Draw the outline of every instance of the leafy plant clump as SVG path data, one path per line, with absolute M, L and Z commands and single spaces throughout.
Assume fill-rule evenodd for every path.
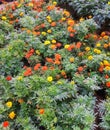
M 6 4 L 4 10 L 0 12 L 0 21 L 1 19 L 0 34 L 0 64 L 0 87 L 0 129 L 23 130 L 61 130 L 92 130 L 99 125 L 106 130 L 109 128 L 109 116 L 106 115 L 109 113 L 109 104 L 108 99 L 110 95 L 110 36 L 105 32 L 103 32 L 99 35 L 95 33 L 98 27 L 97 23 L 91 18 L 77 20 L 73 19 L 71 15 L 68 11 L 57 6 L 57 1 L 50 1 L 46 3 L 42 0 L 37 1 L 35 0 L 18 0 L 9 5 Z M 94 111 L 96 99 L 94 96 L 95 92 L 103 89 L 107 92 L 107 99 L 98 106 L 102 119 L 102 123 L 96 125 L 95 118 L 96 120 L 96 114 Z

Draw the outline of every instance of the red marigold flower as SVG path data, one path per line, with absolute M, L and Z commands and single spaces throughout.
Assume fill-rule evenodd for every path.
M 6 79 L 8 81 L 12 80 L 12 77 L 11 76 L 7 76 Z
M 49 68 L 46 66 L 42 66 L 42 70 L 45 71 Z
M 5 127 L 5 128 L 9 126 L 9 122 L 8 121 L 4 121 L 3 123 L 3 127 Z

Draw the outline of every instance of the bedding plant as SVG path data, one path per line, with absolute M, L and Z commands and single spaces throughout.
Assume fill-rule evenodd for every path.
M 0 75 L 0 113 L 0 129 L 19 130 L 65 130 L 93 130 L 99 126 L 95 123 L 96 115 L 94 111 L 96 99 L 94 95 L 97 90 L 105 89 L 107 99 L 101 102 L 98 106 L 102 121 L 99 125 L 106 130 L 109 130 L 110 126 L 110 107 L 109 102 L 110 92 L 110 36 L 105 32 L 103 32 L 99 35 L 95 33 L 99 26 L 96 23 L 93 18 L 75 20 L 68 11 L 57 6 L 57 1 L 51 1 L 48 3 L 42 0 L 37 1 L 33 0 L 19 0 L 14 2 L 10 5 L 6 4 L 4 9 L 0 11 L 0 57 L 0 68 L 1 66 Z

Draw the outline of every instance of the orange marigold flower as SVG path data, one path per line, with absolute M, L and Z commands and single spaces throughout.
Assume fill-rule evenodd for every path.
M 24 76 L 28 76 L 32 75 L 32 68 L 29 67 L 25 69 L 27 70 L 24 72 Z
M 76 46 L 74 46 L 78 49 L 81 47 L 82 43 L 81 42 L 77 42 Z
M 53 63 L 53 59 L 52 58 L 48 58 L 47 56 L 46 60 L 47 62 L 52 63 Z
M 37 63 L 34 67 L 34 70 L 38 70 L 41 65 L 39 62 L 38 65 Z
M 55 54 L 55 59 L 57 60 L 61 60 L 61 55 L 59 54 Z
M 67 22 L 69 26 L 73 26 L 75 24 L 74 20 L 70 19 L 71 20 L 67 20 L 69 21 Z
M 81 66 L 79 68 L 78 66 L 78 71 L 81 72 L 85 69 Z
M 52 22 L 51 25 L 53 27 L 57 26 L 56 25 L 56 22 Z
M 109 89 L 110 87 L 110 81 L 108 81 L 107 83 L 106 81 L 106 85 Z
M 44 114 L 45 110 L 42 108 L 43 109 L 39 109 L 39 114 Z
M 42 70 L 44 71 L 48 70 L 48 67 L 46 66 L 42 66 Z
M 69 31 L 67 32 L 72 32 L 73 30 L 74 29 L 70 26 L 68 26 L 67 30 Z

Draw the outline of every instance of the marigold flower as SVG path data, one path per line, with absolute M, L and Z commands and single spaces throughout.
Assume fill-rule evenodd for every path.
M 43 43 L 46 45 L 50 44 L 51 42 L 48 40 L 47 40 Z
M 79 68 L 78 66 L 78 71 L 81 72 L 85 69 L 81 66 Z
M 106 85 L 109 89 L 110 87 L 110 81 L 108 81 L 107 83 L 106 81 Z
M 44 114 L 45 110 L 42 108 L 43 109 L 39 109 L 39 114 Z
M 2 16 L 2 18 L 1 19 L 5 21 L 6 19 L 7 21 L 7 17 L 6 16 Z
M 53 27 L 57 26 L 56 25 L 56 22 L 52 22 L 51 25 Z
M 86 47 L 85 49 L 86 51 L 90 51 L 90 47 Z
M 53 78 L 54 77 L 51 76 L 47 77 L 47 81 L 50 82 L 54 81 L 53 80 Z
M 42 70 L 44 71 L 48 70 L 48 67 L 46 66 L 42 66 Z
M 2 125 L 3 125 L 4 129 L 5 128 L 9 126 L 9 122 L 8 121 L 4 121 Z
M 25 69 L 27 70 L 24 72 L 24 76 L 28 76 L 32 75 L 32 69 L 29 67 Z
M 67 44 L 63 47 L 66 49 L 67 49 L 71 46 L 68 44 Z
M 6 104 L 7 107 L 10 108 L 12 107 L 12 102 L 10 101 L 9 100 Z
M 53 38 L 52 43 L 55 44 L 56 42 L 55 38 L 54 40 Z
M 46 32 L 44 32 L 40 33 L 44 36 L 46 36 Z
M 69 60 L 71 63 L 74 62 L 74 57 L 71 57 Z
M 70 19 L 69 21 L 68 19 L 68 25 L 73 26 L 75 24 L 74 20 Z
M 48 33 L 52 33 L 52 30 L 48 29 L 50 30 L 47 30 Z
M 93 60 L 93 56 L 88 56 L 88 60 Z
M 53 5 L 57 5 L 57 2 L 55 1 L 54 0 Z
M 6 79 L 8 81 L 12 80 L 12 77 L 11 76 L 7 76 Z
M 37 50 L 35 51 L 37 55 L 40 55 L 40 52 L 41 51 Z
M 23 76 L 18 76 L 17 80 L 22 80 L 23 78 Z
M 11 119 L 15 119 L 14 118 L 16 115 L 14 111 L 12 111 L 9 115 L 10 120 Z

